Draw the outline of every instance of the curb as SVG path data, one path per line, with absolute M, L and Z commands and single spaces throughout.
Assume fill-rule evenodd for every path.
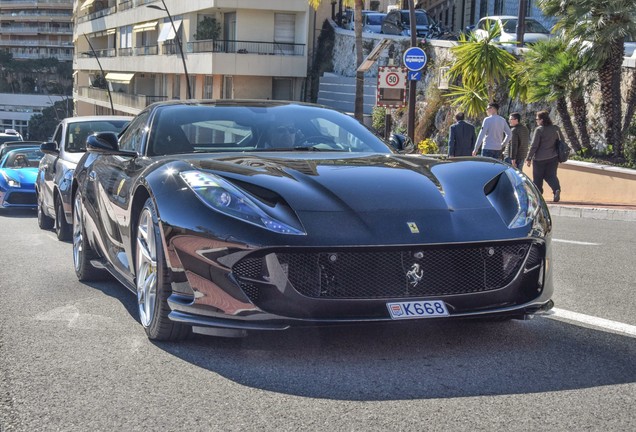
M 636 222 L 636 209 L 616 209 L 599 206 L 598 207 L 594 206 L 585 207 L 579 206 L 555 205 L 548 204 L 549 211 L 552 216 L 557 216 L 585 218 L 624 221 L 631 221 Z

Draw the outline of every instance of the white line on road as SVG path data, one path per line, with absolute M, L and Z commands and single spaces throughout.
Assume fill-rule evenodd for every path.
M 601 243 L 584 242 L 580 241 L 567 240 L 557 239 L 552 239 L 553 242 L 568 243 L 572 244 L 585 245 L 590 245 L 594 246 L 601 245 Z
M 628 335 L 636 338 L 636 326 L 605 319 L 579 313 L 556 308 L 551 309 L 552 314 L 548 315 L 549 318 L 560 319 L 586 324 L 599 328 Z

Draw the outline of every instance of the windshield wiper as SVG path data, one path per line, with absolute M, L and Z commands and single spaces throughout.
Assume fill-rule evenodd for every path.
M 302 151 L 315 152 L 346 152 L 348 151 L 343 149 L 325 148 L 321 148 L 313 146 L 296 146 L 294 147 L 280 147 L 260 149 L 255 149 L 252 151 L 275 152 L 293 152 L 297 151 L 302 152 Z

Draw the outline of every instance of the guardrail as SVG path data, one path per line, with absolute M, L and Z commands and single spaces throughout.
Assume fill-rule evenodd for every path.
M 254 54 L 265 55 L 283 55 L 300 56 L 304 55 L 305 45 L 301 44 L 276 42 L 244 41 L 238 40 L 200 40 L 186 43 L 186 51 L 189 53 L 203 53 L 207 52 L 220 53 Z

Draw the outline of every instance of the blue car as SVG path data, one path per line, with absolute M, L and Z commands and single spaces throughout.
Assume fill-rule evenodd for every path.
M 7 153 L 0 162 L 0 207 L 5 208 L 11 207 L 30 208 L 36 209 L 37 205 L 35 190 L 35 183 L 37 175 L 39 162 L 44 155 L 38 148 L 18 148 Z

